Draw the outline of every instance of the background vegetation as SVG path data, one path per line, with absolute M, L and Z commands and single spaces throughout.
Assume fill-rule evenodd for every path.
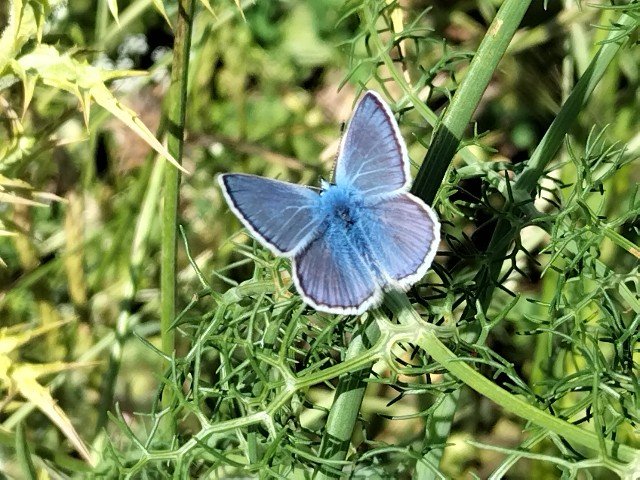
M 0 4 L 0 430 L 0 475 L 9 478 L 273 478 L 588 478 L 637 477 L 638 455 L 639 195 L 640 3 L 519 0 L 393 1 L 180 1 L 149 0 L 13 0 Z M 414 163 L 415 191 L 436 208 L 443 223 L 443 238 L 433 270 L 407 296 L 390 295 L 381 308 L 359 318 L 319 314 L 303 305 L 291 285 L 287 261 L 274 258 L 245 235 L 225 205 L 215 181 L 217 173 L 242 171 L 312 185 L 330 174 L 342 127 L 364 88 L 379 90 L 394 108 Z M 185 167 L 177 198 L 178 170 L 172 164 Z

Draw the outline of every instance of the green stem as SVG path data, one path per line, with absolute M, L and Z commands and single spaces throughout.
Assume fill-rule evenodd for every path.
M 448 349 L 437 336 L 442 332 L 447 337 L 452 333 L 425 322 L 413 308 L 405 295 L 398 294 L 389 296 L 389 305 L 400 324 L 391 323 L 384 319 L 375 318 L 380 334 L 379 339 L 359 356 L 330 367 L 296 377 L 290 372 L 283 372 L 283 383 L 270 387 L 279 391 L 264 410 L 246 416 L 210 423 L 202 418 L 203 427 L 179 448 L 156 451 L 146 450 L 130 470 L 131 475 L 137 472 L 149 461 L 162 461 L 194 455 L 193 450 L 203 445 L 211 449 L 212 442 L 208 440 L 218 434 L 256 424 L 263 424 L 272 436 L 277 435 L 273 418 L 281 408 L 287 404 L 296 393 L 313 385 L 320 384 L 349 373 L 359 372 L 376 360 L 389 359 L 390 347 L 399 342 L 410 342 L 418 345 L 426 351 L 455 377 L 508 411 L 574 443 L 599 452 L 604 458 L 602 466 L 621 466 L 612 462 L 621 461 L 628 464 L 623 469 L 632 469 L 631 462 L 640 455 L 640 451 L 626 445 L 618 444 L 607 440 L 603 442 L 595 433 L 578 427 L 547 412 L 538 408 L 522 398 L 498 386 Z M 340 465 L 339 461 L 332 459 L 329 463 Z
M 173 51 L 173 65 L 166 109 L 168 150 L 181 165 L 182 160 L 187 93 L 189 56 L 195 0 L 179 0 L 178 13 Z M 175 316 L 175 295 L 177 232 L 177 222 L 180 176 L 180 172 L 174 168 L 166 168 L 165 173 L 164 205 L 162 215 L 161 293 L 161 350 L 170 358 L 174 353 L 175 343 L 174 332 L 171 326 Z M 164 409 L 173 403 L 173 396 L 170 388 L 165 388 L 162 399 Z M 165 423 L 166 433 L 172 432 L 173 428 Z
M 529 193 L 535 189 L 538 181 L 547 165 L 553 158 L 559 149 L 569 128 L 574 125 L 575 120 L 596 86 L 602 78 L 612 60 L 620 49 L 626 37 L 615 41 L 614 39 L 620 36 L 620 32 L 615 30 L 610 33 L 606 42 L 601 46 L 588 67 L 577 83 L 530 159 L 516 181 L 516 192 L 525 191 Z M 634 25 L 638 21 L 624 13 L 615 24 L 627 27 Z
M 100 432 L 108 420 L 108 414 L 113 404 L 116 384 L 125 344 L 130 334 L 132 315 L 131 307 L 138 291 L 140 269 L 146 256 L 147 250 L 148 238 L 151 231 L 151 224 L 156 215 L 159 196 L 166 162 L 162 159 L 156 159 L 147 186 L 142 205 L 137 221 L 128 269 L 129 274 L 123 286 L 122 304 L 123 308 L 118 317 L 116 324 L 116 341 L 112 347 L 109 360 L 109 365 L 104 377 L 96 429 L 96 433 Z M 155 152 L 149 156 L 148 161 L 153 161 L 156 156 Z
M 463 134 L 497 66 L 528 7 L 530 0 L 507 0 L 497 14 L 471 63 L 466 77 L 456 92 L 448 109 L 444 116 L 414 183 L 412 191 L 428 203 L 432 203 L 449 165 L 458 148 Z M 338 393 L 332 406 L 327 427 L 323 436 L 320 457 L 328 459 L 344 459 L 362 400 L 368 374 L 357 372 L 339 380 Z M 369 27 L 372 40 L 394 79 L 410 97 L 415 107 L 431 125 L 434 121 L 434 115 L 419 99 L 397 70 L 388 56 L 375 28 L 375 20 L 366 6 L 363 12 L 363 20 Z M 427 429 L 430 440 L 435 432 L 443 444 L 449 432 L 451 422 L 439 423 L 436 430 Z M 324 466 L 319 478 L 337 478 L 341 472 Z M 448 413 L 455 412 L 457 398 L 441 403 Z M 429 455 L 432 462 L 438 463 L 443 450 L 432 449 Z M 360 344 L 351 351 L 355 354 L 364 346 Z M 393 303 L 393 296 L 387 296 L 385 304 Z
M 468 125 L 500 61 L 532 0 L 506 0 L 501 6 L 474 56 L 466 76 L 454 95 L 435 133 L 431 144 L 414 182 L 412 192 L 421 198 L 428 204 L 432 203 Z
M 620 47 L 622 42 L 610 42 L 602 45 L 589 66 L 576 85 L 533 154 L 531 159 L 516 180 L 512 188 L 515 202 L 520 202 L 529 199 L 546 167 L 558 151 L 568 130 L 574 123 L 575 119 Z M 473 284 L 480 286 L 476 299 L 485 311 L 491 302 L 492 296 L 500 276 L 501 269 L 510 244 L 517 233 L 518 226 L 505 219 L 500 219 L 493 234 L 487 249 L 490 256 L 477 273 Z M 446 408 L 436 409 L 434 415 L 444 422 L 451 424 L 457 405 L 447 401 Z M 463 313 L 462 318 L 469 319 L 475 315 L 475 304 L 469 304 Z M 628 26 L 635 20 L 626 15 L 622 15 L 617 23 Z M 442 443 L 443 437 L 438 435 L 434 438 L 426 438 L 427 442 L 435 444 Z M 611 32 L 609 39 L 619 35 L 619 32 Z M 420 478 L 433 478 L 426 475 Z M 433 451 L 427 454 L 433 456 Z
M 620 35 L 618 31 L 613 31 L 610 35 L 608 41 L 602 45 L 592 60 L 589 66 L 577 83 L 523 170 L 517 178 L 512 189 L 515 202 L 530 201 L 542 174 L 561 146 L 568 131 L 573 126 L 577 116 L 622 45 L 623 41 L 611 41 Z M 490 302 L 507 250 L 517 231 L 510 221 L 501 219 L 497 225 L 487 250 L 491 256 L 478 273 L 474 283 L 481 286 L 480 294 L 477 298 L 485 309 Z M 631 26 L 637 21 L 624 13 L 616 23 L 622 26 Z M 462 318 L 467 318 L 473 314 L 474 306 L 470 306 Z
M 466 363 L 457 357 L 437 338 L 434 331 L 427 331 L 419 336 L 416 343 L 426 351 L 437 362 L 445 368 L 453 375 L 477 392 L 493 401 L 507 411 L 527 420 L 572 442 L 586 447 L 597 452 L 601 452 L 601 437 L 592 432 L 576 426 L 550 414 L 532 405 L 522 398 L 513 394 L 498 386 L 492 381 L 483 376 Z M 604 441 L 607 449 L 606 455 L 629 463 L 637 456 L 637 451 L 625 445 L 616 444 L 610 441 Z
M 371 364 L 359 370 L 340 377 L 321 443 L 319 457 L 328 460 L 345 460 L 349 444 L 365 392 L 368 378 L 371 372 Z M 361 356 L 368 349 L 377 342 L 381 334 L 378 324 L 370 319 L 360 332 L 351 342 L 346 352 L 345 361 Z M 341 470 L 330 467 L 328 463 L 316 468 L 316 479 L 339 478 L 342 474 Z
M 58 450 L 53 450 L 39 443 L 30 445 L 31 453 L 36 455 L 42 459 L 46 459 L 54 464 L 67 470 L 85 477 L 91 473 L 92 469 L 85 461 L 68 455 Z M 0 426 L 0 446 L 8 450 L 14 448 L 16 443 L 17 432 L 12 432 Z M 16 428 L 20 428 L 20 422 Z
M 107 26 L 109 21 L 109 12 L 107 2 L 107 0 L 99 0 L 96 11 L 95 32 L 94 45 L 98 51 L 103 49 L 103 39 L 107 30 Z
M 450 164 L 458 148 L 464 133 L 498 65 L 530 4 L 530 0 L 507 0 L 501 6 L 480 45 L 460 86 L 455 93 L 445 113 L 414 182 L 412 191 L 430 205 L 433 201 Z M 440 401 L 426 425 L 424 446 L 444 445 L 450 433 L 452 420 L 460 397 L 460 390 L 455 390 Z M 445 450 L 441 448 L 430 448 L 416 467 L 417 478 L 424 479 L 434 478 L 434 471 L 427 465 L 438 466 Z
M 592 432 L 576 426 L 549 413 L 538 408 L 522 398 L 511 393 L 500 387 L 494 382 L 485 377 L 448 349 L 437 336 L 437 330 L 433 328 L 425 328 L 424 322 L 418 313 L 412 307 L 406 296 L 396 296 L 394 302 L 390 302 L 391 309 L 404 325 L 411 327 L 416 333 L 416 339 L 407 338 L 419 346 L 452 375 L 483 396 L 493 401 L 507 411 L 531 422 L 572 442 L 625 462 L 631 462 L 637 457 L 638 451 L 631 447 L 615 443 L 608 440 L 603 442 L 601 437 Z M 607 448 L 606 452 L 601 452 L 603 444 Z

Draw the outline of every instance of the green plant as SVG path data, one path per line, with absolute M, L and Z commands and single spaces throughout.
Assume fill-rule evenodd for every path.
M 4 263 L 0 312 L 12 327 L 6 339 L 23 331 L 37 349 L 27 350 L 22 340 L 6 350 L 1 389 L 22 392 L 30 385 L 14 374 L 19 366 L 84 366 L 53 377 L 46 391 L 49 406 L 57 399 L 63 434 L 33 411 L 42 406 L 25 394 L 0 402 L 0 445 L 16 459 L 2 464 L 9 475 L 33 476 L 45 472 L 102 478 L 195 478 L 245 476 L 285 478 L 394 477 L 419 478 L 527 476 L 531 478 L 632 477 L 638 466 L 636 356 L 640 311 L 638 255 L 637 98 L 640 82 L 637 42 L 640 6 L 636 1 L 595 6 L 514 0 L 437 3 L 425 10 L 388 1 L 322 1 L 234 3 L 135 1 L 120 12 L 116 1 L 104 0 L 87 16 L 89 2 L 70 4 L 66 19 L 54 21 L 55 2 L 14 2 L 0 41 L 0 106 L 9 120 L 1 131 L 7 147 L 0 151 L 0 183 L 12 204 L 0 212 L 13 243 L 0 246 Z M 414 192 L 436 208 L 443 222 L 443 244 L 432 271 L 409 294 L 390 293 L 382 306 L 358 318 L 319 314 L 303 304 L 291 286 L 288 261 L 275 258 L 239 233 L 213 182 L 216 173 L 239 170 L 311 184 L 332 166 L 325 147 L 339 138 L 337 123 L 348 115 L 332 113 L 349 102 L 334 96 L 339 86 L 350 100 L 366 87 L 381 91 L 392 103 L 414 160 L 425 157 L 415 170 Z M 131 75 L 137 56 L 114 49 L 128 32 L 170 29 L 174 28 L 173 55 L 159 47 L 148 78 L 133 80 L 131 102 L 172 78 L 156 137 L 169 139 L 166 150 L 104 83 Z M 175 168 L 145 151 L 133 166 L 102 168 L 87 159 L 104 155 L 112 164 L 132 141 L 119 142 L 106 114 L 87 108 L 93 99 L 168 159 L 175 160 L 192 174 L 181 177 Z M 65 177 L 46 162 L 50 155 L 64 155 L 76 174 L 67 187 L 52 191 L 48 181 Z M 127 68 L 106 70 L 85 47 L 95 46 Z M 69 451 L 92 445 L 81 463 Z M 69 143 L 74 131 L 90 141 Z M 156 93 L 149 109 L 160 117 Z M 152 6 L 160 15 L 142 16 Z

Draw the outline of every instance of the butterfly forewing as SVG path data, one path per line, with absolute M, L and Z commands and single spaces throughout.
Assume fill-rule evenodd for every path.
M 384 102 L 376 93 L 369 91 L 363 97 L 358 104 L 342 141 L 336 165 L 335 183 L 339 185 L 351 185 L 368 197 L 409 188 L 409 163 L 405 145 L 391 111 Z
M 318 193 L 309 188 L 284 182 L 246 174 L 226 174 L 219 176 L 219 182 L 228 204 L 246 227 L 268 248 L 278 254 L 290 256 L 305 246 L 312 240 L 321 220 L 317 214 Z

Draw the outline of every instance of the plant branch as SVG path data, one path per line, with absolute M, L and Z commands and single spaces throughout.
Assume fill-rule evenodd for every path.
M 530 0 L 506 0 L 501 6 L 476 52 L 464 79 L 455 93 L 436 131 L 427 153 L 414 181 L 412 192 L 421 198 L 428 204 L 432 203 L 463 137 L 465 131 L 499 63 L 531 2 Z
M 179 195 L 180 173 L 176 168 L 166 168 L 165 173 L 164 205 L 162 215 L 161 295 L 161 348 L 168 358 L 173 355 L 175 346 L 174 332 L 171 326 L 175 316 L 176 251 L 177 247 L 177 219 Z M 168 150 L 181 165 L 183 151 L 187 93 L 189 56 L 195 0 L 179 0 L 178 13 L 173 51 L 173 67 L 171 75 L 171 83 L 167 97 L 166 113 L 168 137 Z M 169 406 L 174 399 L 170 389 L 165 388 L 162 399 L 163 408 Z M 163 370 L 168 366 L 164 364 Z M 171 430 L 170 426 L 164 425 Z

